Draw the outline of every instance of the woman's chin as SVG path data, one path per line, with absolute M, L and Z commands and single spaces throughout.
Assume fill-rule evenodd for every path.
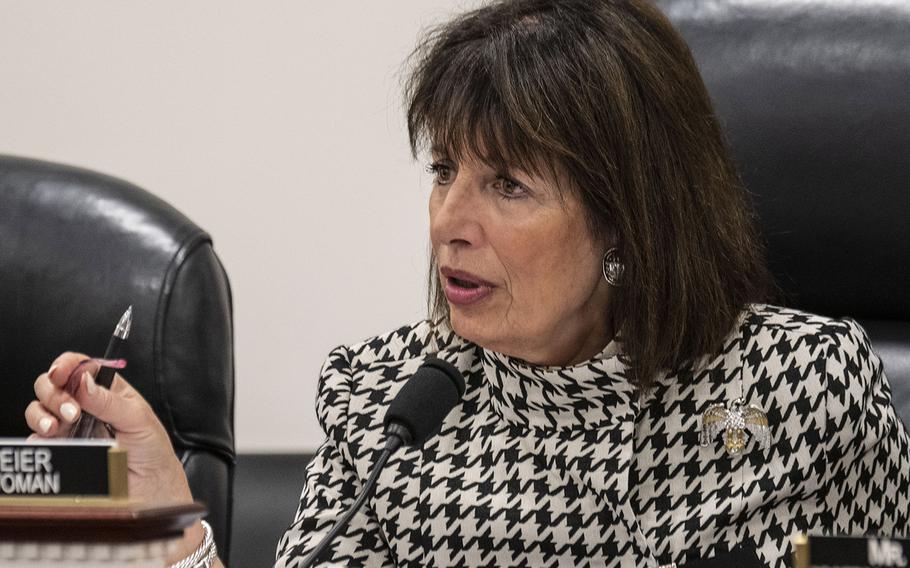
M 462 338 L 483 348 L 498 352 L 505 352 L 508 343 L 503 336 L 500 322 L 491 322 L 489 317 L 485 318 L 476 313 L 465 314 L 453 306 L 450 310 L 450 325 L 455 334 Z
M 489 342 L 489 334 L 485 332 L 483 322 L 474 314 L 465 314 L 456 307 L 450 306 L 450 324 L 452 329 L 459 337 L 483 347 L 488 347 L 484 344 Z

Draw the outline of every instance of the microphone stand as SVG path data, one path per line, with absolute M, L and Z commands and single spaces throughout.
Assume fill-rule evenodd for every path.
M 314 565 L 318 558 L 349 523 L 353 517 L 371 494 L 381 472 L 392 453 L 403 445 L 409 445 L 412 441 L 412 435 L 406 427 L 396 423 L 390 423 L 386 430 L 387 437 L 386 444 L 369 477 L 365 483 L 361 493 L 351 507 L 332 529 L 319 543 L 316 547 L 303 561 L 300 568 L 308 568 Z
M 459 402 L 465 391 L 465 383 L 462 374 L 451 364 L 430 356 L 398 392 L 387 410 L 383 422 L 385 426 L 386 444 L 360 494 L 351 507 L 303 561 L 302 568 L 307 568 L 313 565 L 346 526 L 371 494 L 381 472 L 392 453 L 403 445 L 422 444 L 439 429 L 446 416 Z

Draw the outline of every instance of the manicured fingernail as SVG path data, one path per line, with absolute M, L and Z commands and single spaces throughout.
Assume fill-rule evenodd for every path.
M 94 395 L 96 391 L 97 386 L 93 378 L 89 372 L 85 371 L 83 375 L 83 379 L 86 387 L 87 393 L 90 395 Z
M 76 417 L 78 411 L 76 407 L 71 403 L 67 402 L 62 404 L 60 408 L 60 412 L 67 421 L 72 422 Z
M 39 422 L 39 429 L 43 434 L 47 434 L 53 424 L 52 420 L 48 417 L 43 417 Z
M 55 371 L 59 366 L 58 364 L 53 364 L 55 365 L 52 365 L 48 372 L 48 376 L 53 379 L 53 375 Z

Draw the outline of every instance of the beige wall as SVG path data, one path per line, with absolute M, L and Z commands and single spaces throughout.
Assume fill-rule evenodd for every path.
M 210 232 L 231 279 L 235 298 L 237 382 L 236 431 L 239 451 L 312 451 L 323 438 L 314 414 L 316 377 L 323 358 L 333 346 L 367 337 L 424 315 L 428 177 L 408 155 L 401 110 L 400 69 L 420 30 L 468 4 L 449 0 L 396 0 L 388 2 L 222 1 L 0 0 L 0 152 L 76 164 L 125 178 L 161 196 Z

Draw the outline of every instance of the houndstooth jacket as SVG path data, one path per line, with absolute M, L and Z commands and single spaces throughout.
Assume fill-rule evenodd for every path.
M 327 438 L 308 467 L 300 504 L 294 521 L 278 545 L 276 567 L 296 567 L 354 501 L 383 446 L 382 419 L 390 400 L 430 353 L 454 363 L 464 374 L 467 386 L 463 401 L 446 417 L 440 432 L 421 448 L 403 448 L 390 459 L 370 500 L 322 559 L 339 565 L 470 566 L 590 566 L 654 567 L 712 557 L 743 543 L 754 546 L 759 559 L 770 567 L 786 566 L 791 534 L 802 531 L 845 534 L 876 533 L 907 537 L 910 530 L 910 449 L 907 431 L 891 407 L 889 384 L 863 330 L 853 320 L 835 320 L 766 304 L 747 309 L 720 354 L 659 377 L 654 387 L 643 394 L 626 379 L 628 370 L 614 342 L 602 355 L 577 366 L 562 368 L 533 366 L 417 324 L 332 352 L 321 373 L 316 411 Z M 766 412 L 770 428 L 770 447 L 763 448 L 751 438 L 742 452 L 731 456 L 719 436 L 703 447 L 699 439 L 702 414 L 713 405 L 741 398 Z

